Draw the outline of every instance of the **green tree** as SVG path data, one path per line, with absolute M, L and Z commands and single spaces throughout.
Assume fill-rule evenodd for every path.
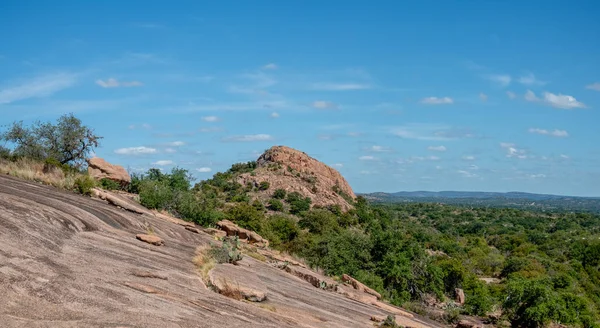
M 0 134 L 0 139 L 14 145 L 12 152 L 14 155 L 27 157 L 42 160 L 49 158 L 55 159 L 62 164 L 71 164 L 75 166 L 81 166 L 84 162 L 86 158 L 95 148 L 99 146 L 99 141 L 102 137 L 97 136 L 91 128 L 83 125 L 81 121 L 72 114 L 68 114 L 60 117 L 56 124 L 48 122 L 44 123 L 37 121 L 28 127 L 24 125 L 22 121 L 15 122 L 5 131 Z

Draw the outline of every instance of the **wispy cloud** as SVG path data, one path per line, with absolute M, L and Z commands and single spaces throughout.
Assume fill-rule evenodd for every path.
M 276 112 L 272 112 L 270 115 L 271 118 L 279 118 L 280 116 L 280 114 Z
M 565 109 L 586 108 L 585 104 L 576 100 L 573 96 L 560 94 L 555 94 L 548 92 L 543 92 L 543 98 L 538 98 L 532 90 L 528 90 L 525 95 L 525 100 L 532 102 L 540 102 L 547 105 L 557 108 L 561 109 Z
M 252 135 L 247 135 L 231 136 L 223 138 L 222 140 L 228 142 L 244 142 L 265 141 L 270 141 L 274 139 L 271 135 L 267 134 L 256 134 Z
M 185 145 L 185 142 L 181 141 L 172 141 L 174 142 L 170 142 L 164 143 L 165 146 L 174 147 L 180 147 Z
M 199 167 L 201 168 L 197 168 L 196 171 L 200 173 L 208 173 L 212 171 L 213 170 L 209 167 Z
M 449 97 L 444 97 L 440 98 L 436 97 L 428 97 L 421 100 L 421 103 L 425 104 L 434 105 L 449 104 L 453 104 L 453 99 Z
M 77 81 L 77 75 L 69 73 L 56 73 L 54 74 L 42 75 L 29 80 L 23 81 L 14 85 L 0 89 L 0 104 L 6 104 L 25 99 L 45 97 L 49 96 L 57 92 L 73 86 Z
M 506 94 L 509 99 L 515 99 L 517 96 L 514 92 L 508 91 L 506 91 Z
M 201 118 L 203 121 L 208 122 L 216 122 L 220 120 L 219 117 L 215 116 L 205 116 Z
M 159 160 L 150 164 L 154 165 L 163 166 L 173 165 L 175 163 L 171 160 Z
M 510 75 L 504 75 L 500 74 L 498 75 L 490 75 L 486 76 L 487 79 L 498 85 L 502 87 L 506 87 L 511 84 L 512 79 Z
M 600 82 L 597 82 L 590 84 L 586 86 L 586 89 L 594 90 L 596 91 L 600 91 Z
M 370 89 L 373 87 L 369 84 L 355 83 L 313 83 L 310 88 L 314 90 L 329 91 L 342 91 L 359 90 L 363 90 Z
M 373 161 L 377 159 L 373 156 L 367 155 L 363 155 L 365 156 L 360 156 L 358 159 L 362 161 Z
M 472 172 L 464 170 L 458 170 L 457 173 L 458 173 L 462 176 L 466 178 L 476 178 L 480 176 Z
M 376 152 L 391 152 L 392 150 L 391 148 L 377 145 L 374 145 L 366 149 L 367 151 Z
M 516 148 L 516 145 L 511 143 L 507 143 L 503 142 L 504 143 L 500 143 L 500 147 L 505 150 L 506 154 L 506 157 L 511 158 L 526 159 L 528 156 L 525 150 Z
M 269 63 L 267 64 L 262 67 L 262 69 L 269 70 L 274 70 L 278 69 L 278 65 L 274 63 Z
M 138 81 L 118 81 L 118 80 L 114 78 L 110 78 L 106 80 L 102 80 L 100 79 L 96 80 L 96 84 L 102 87 L 103 88 L 108 88 L 127 87 L 138 87 L 143 85 L 144 84 Z
M 480 100 L 484 102 L 488 100 L 488 96 L 486 94 L 482 93 L 480 93 L 479 96 L 480 99 L 482 99 Z
M 530 73 L 529 74 L 522 76 L 518 79 L 518 82 L 524 85 L 530 85 L 528 86 L 537 85 L 544 85 L 548 83 L 546 81 L 542 81 L 536 78 L 534 74 Z
M 116 150 L 115 151 L 116 154 L 125 155 L 142 155 L 153 154 L 157 153 L 157 149 L 143 146 L 139 146 L 139 147 L 120 148 Z
M 445 146 L 441 145 L 442 146 L 429 146 L 427 149 L 431 151 L 444 152 L 447 150 Z
M 319 101 L 315 101 L 310 105 L 314 108 L 321 109 L 338 109 L 339 106 L 336 104 L 332 102 L 328 101 L 318 100 Z
M 467 130 L 454 128 L 450 126 L 438 124 L 422 124 L 414 123 L 398 127 L 394 127 L 389 131 L 395 136 L 407 139 L 441 141 L 476 137 L 474 134 Z
M 565 130 L 557 130 L 559 129 L 549 130 L 537 128 L 530 128 L 528 131 L 531 133 L 536 134 L 552 136 L 557 137 L 568 137 L 569 135 L 567 131 Z
M 139 129 L 139 128 L 147 130 L 151 130 L 153 128 L 150 124 L 144 123 L 140 125 L 130 125 L 128 128 L 131 130 Z
M 477 158 L 475 156 L 471 155 L 466 155 L 462 157 L 463 160 L 468 161 L 473 161 Z
M 341 163 L 336 163 L 329 165 L 333 167 L 339 168 L 343 167 L 343 164 Z

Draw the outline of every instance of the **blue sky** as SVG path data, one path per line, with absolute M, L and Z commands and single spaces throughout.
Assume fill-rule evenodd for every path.
M 0 126 L 18 120 L 52 120 L 71 111 L 104 138 L 96 154 L 137 172 L 153 166 L 168 170 L 175 165 L 189 169 L 199 180 L 228 168 L 234 162 L 253 160 L 272 144 L 295 147 L 338 169 L 357 192 L 423 190 L 523 191 L 600 197 L 600 41 L 600 2 L 590 1 L 378 1 L 245 1 L 199 2 L 107 1 L 1 1 L 0 15 Z

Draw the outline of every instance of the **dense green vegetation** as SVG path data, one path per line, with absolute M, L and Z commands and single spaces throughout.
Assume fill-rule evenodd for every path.
M 598 327 L 600 300 L 600 216 L 586 213 L 544 213 L 502 208 L 473 208 L 421 203 L 371 205 L 362 197 L 357 198 L 354 209 L 343 213 L 338 205 L 322 208 L 311 207 L 310 199 L 275 189 L 268 200 L 252 199 L 250 192 L 264 189 L 260 184 L 243 186 L 234 180 L 238 173 L 251 172 L 256 166 L 254 162 L 233 165 L 231 169 L 193 186 L 186 170 L 176 169 L 166 174 L 154 169 L 135 177 L 130 189 L 139 193 L 142 204 L 151 208 L 165 209 L 183 218 L 205 225 L 211 225 L 219 219 L 227 218 L 246 228 L 254 230 L 271 241 L 271 246 L 303 257 L 311 265 L 331 275 L 349 274 L 378 291 L 393 304 L 413 306 L 426 299 L 436 298 L 440 302 L 450 302 L 455 296 L 455 288 L 462 288 L 466 295 L 466 303 L 458 309 L 450 306 L 448 312 L 457 311 L 467 314 L 484 316 L 502 310 L 503 318 L 515 326 L 540 327 L 552 322 L 585 327 Z M 479 278 L 495 278 L 495 282 L 487 283 Z M 448 314 L 448 318 L 457 318 L 454 312 Z

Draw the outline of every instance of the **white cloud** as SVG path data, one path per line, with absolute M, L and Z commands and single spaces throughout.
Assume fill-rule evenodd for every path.
M 427 149 L 431 151 L 445 152 L 448 149 L 444 146 L 442 145 L 440 146 L 429 146 Z
M 359 160 L 367 161 L 371 161 L 375 160 L 375 157 L 368 155 L 364 155 L 366 156 L 361 156 L 360 155 Z
M 185 142 L 181 141 L 173 141 L 175 142 L 169 142 L 164 144 L 171 147 L 180 147 L 185 145 Z
M 66 89 L 72 86 L 76 83 L 77 78 L 75 74 L 61 73 L 53 74 L 39 76 L 27 81 L 24 81 L 17 85 L 8 87 L 0 90 L 0 104 L 6 104 L 21 100 L 32 98 L 47 97 L 61 90 Z
M 374 145 L 370 147 L 369 146 L 368 150 L 374 152 L 389 152 L 392 150 L 388 147 L 387 147 L 376 145 Z
M 544 174 L 531 174 L 530 173 L 529 178 L 534 179 L 544 178 L 547 176 Z
M 562 154 L 561 153 L 560 158 L 565 159 L 570 159 L 570 157 L 564 154 Z
M 219 132 L 223 130 L 222 128 L 218 127 L 202 127 L 204 128 L 199 128 L 198 132 L 204 133 Z
M 138 126 L 134 125 L 130 125 L 128 128 L 132 130 L 139 128 L 145 129 L 147 130 L 151 130 L 153 127 L 149 124 L 145 123 Z
M 557 130 L 559 129 L 549 130 L 537 128 L 531 128 L 527 131 L 534 134 L 547 135 L 557 137 L 568 137 L 569 135 L 567 131 L 565 130 Z
M 216 122 L 220 120 L 217 116 L 205 116 L 201 118 L 203 121 L 208 122 Z
M 319 109 L 337 109 L 338 107 L 338 105 L 334 103 L 329 101 L 325 101 L 319 100 L 320 101 L 315 101 L 310 105 L 313 107 Z
M 279 118 L 280 116 L 280 114 L 276 112 L 274 112 L 270 114 L 270 117 L 273 118 Z
M 586 89 L 594 90 L 596 91 L 600 91 L 600 83 L 598 82 L 596 82 L 586 86 Z
M 196 171 L 202 173 L 207 173 L 212 171 L 213 170 L 209 167 L 200 167 L 202 168 L 197 168 Z
M 138 146 L 140 147 L 134 147 L 122 148 L 115 150 L 115 153 L 123 155 L 135 155 L 154 154 L 158 152 L 155 148 L 151 148 L 143 146 Z
M 170 148 L 166 148 L 164 151 L 167 153 L 176 153 L 177 151 L 176 149 Z
M 573 97 L 568 95 L 556 94 L 545 92 L 544 95 L 544 101 L 550 105 L 554 107 L 563 109 L 586 108 L 585 104 L 578 101 Z
M 524 97 L 526 101 L 535 102 L 541 100 L 538 98 L 537 97 L 533 91 L 529 90 L 527 90 Z
M 339 168 L 343 167 L 343 164 L 341 163 L 335 163 L 330 165 L 333 167 L 335 167 Z
M 538 98 L 531 90 L 528 90 L 525 95 L 525 100 L 532 102 L 542 102 L 547 105 L 557 108 L 563 109 L 586 108 L 585 104 L 578 101 L 573 97 L 568 95 L 559 94 L 555 94 L 548 92 L 543 92 L 543 99 Z
M 535 75 L 531 73 L 528 74 L 523 76 L 521 76 L 518 81 L 518 82 L 525 85 L 543 85 L 547 84 L 547 82 L 536 79 Z
M 506 94 L 509 99 L 515 99 L 517 97 L 515 93 L 510 91 L 506 91 Z
M 265 134 L 255 134 L 253 135 L 247 135 L 231 136 L 223 138 L 223 141 L 242 142 L 264 141 L 270 141 L 274 139 L 271 135 Z
M 467 130 L 454 128 L 446 125 L 436 124 L 425 124 L 414 123 L 392 128 L 390 131 L 395 136 L 407 139 L 439 141 L 452 140 L 456 139 L 469 138 L 475 137 L 472 133 Z
M 456 172 L 460 174 L 464 177 L 467 178 L 474 178 L 478 177 L 478 175 L 472 172 L 467 171 L 463 170 L 459 170 Z
M 510 75 L 489 75 L 487 78 L 491 81 L 503 87 L 509 86 L 512 80 L 512 79 Z
M 480 99 L 484 102 L 487 101 L 488 97 L 486 94 L 482 93 L 479 94 Z
M 525 159 L 528 157 L 525 150 L 516 148 L 515 144 L 509 143 L 500 143 L 500 147 L 506 150 L 506 157 L 511 158 Z
M 467 156 L 463 156 L 462 159 L 466 161 L 473 161 L 477 158 L 475 156 L 469 155 L 465 155 Z
M 421 100 L 421 103 L 426 104 L 434 105 L 447 104 L 451 104 L 454 102 L 452 98 L 448 97 L 444 97 L 440 98 L 436 97 L 428 97 Z
M 173 165 L 174 163 L 173 161 L 169 160 L 159 160 L 157 161 L 152 163 L 153 165 L 164 166 Z
M 135 87 L 144 85 L 141 82 L 137 81 L 121 82 L 114 78 L 110 78 L 106 80 L 102 80 L 100 79 L 96 80 L 96 84 L 97 84 L 103 88 L 107 88 L 126 87 Z
M 370 89 L 373 87 L 368 84 L 352 83 L 315 83 L 311 85 L 311 89 L 325 91 L 340 91 L 361 90 Z
M 278 65 L 274 63 L 269 63 L 267 64 L 262 67 L 262 69 L 269 70 L 274 70 L 278 69 Z

